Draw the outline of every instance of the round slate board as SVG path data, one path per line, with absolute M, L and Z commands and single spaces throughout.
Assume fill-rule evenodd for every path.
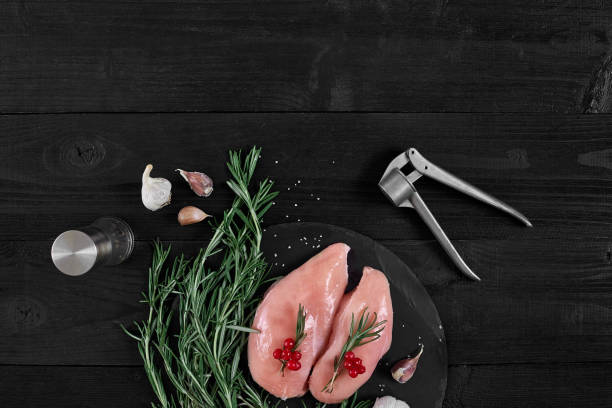
M 350 230 L 333 225 L 316 223 L 290 223 L 268 227 L 264 233 L 262 247 L 273 276 L 281 276 L 289 273 L 327 246 L 337 242 L 344 242 L 352 248 L 348 255 L 349 273 L 347 292 L 356 286 L 361 276 L 363 266 L 371 266 L 384 272 L 390 282 L 394 313 L 393 339 L 391 349 L 382 359 L 372 377 L 358 392 L 358 400 L 373 399 L 379 396 L 390 395 L 407 402 L 411 408 L 438 408 L 442 406 L 447 380 L 447 354 L 444 333 L 438 313 L 430 297 L 415 275 L 396 255 L 370 238 Z M 407 384 L 400 384 L 394 381 L 390 374 L 390 366 L 417 348 L 419 343 L 424 344 L 424 351 L 414 376 Z M 285 401 L 280 407 L 302 407 L 302 401 L 313 407 L 315 400 L 308 394 L 302 398 Z

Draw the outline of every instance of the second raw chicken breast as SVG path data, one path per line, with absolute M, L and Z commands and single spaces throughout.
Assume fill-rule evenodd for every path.
M 371 377 L 381 357 L 389 350 L 392 338 L 393 318 L 392 304 L 388 280 L 382 272 L 369 267 L 365 267 L 359 285 L 352 291 L 344 296 L 334 320 L 333 329 L 329 342 L 324 353 L 316 363 L 309 381 L 310 392 L 318 400 L 325 403 L 338 403 L 348 398 Z M 376 313 L 376 322 L 386 321 L 378 339 L 367 344 L 356 347 L 352 350 L 355 357 L 361 359 L 361 372 L 355 377 L 349 376 L 349 370 L 341 366 L 332 387 L 328 384 L 334 373 L 334 361 L 338 358 L 351 330 L 351 322 L 353 315 L 355 320 L 355 326 L 364 312 L 370 313 L 370 323 L 374 323 L 374 313 Z
M 282 399 L 301 396 L 308 390 L 307 383 L 311 368 L 319 357 L 327 343 L 337 309 L 345 291 L 348 279 L 347 266 L 347 255 L 350 249 L 346 244 L 337 243 L 328 247 L 273 285 L 267 292 L 257 309 L 252 326 L 260 333 L 250 333 L 248 343 L 248 362 L 252 377 L 260 386 L 272 394 Z M 299 361 L 302 367 L 297 370 L 291 370 L 286 367 L 281 374 L 281 361 L 273 355 L 276 349 L 282 349 L 284 340 L 288 338 L 295 340 L 297 318 L 300 305 L 304 308 L 305 317 L 304 324 L 305 338 L 297 349 L 301 354 Z

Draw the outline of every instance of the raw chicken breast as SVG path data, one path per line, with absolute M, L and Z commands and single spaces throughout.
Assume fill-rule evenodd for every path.
M 392 337 L 393 315 L 389 284 L 385 275 L 376 269 L 365 267 L 359 285 L 352 291 L 344 296 L 334 321 L 331 337 L 324 353 L 316 363 L 309 381 L 310 392 L 318 400 L 325 403 L 338 403 L 348 398 L 370 378 L 380 359 L 390 348 Z M 350 377 L 346 369 L 342 368 L 334 383 L 334 387 L 332 393 L 322 390 L 333 376 L 334 359 L 340 354 L 342 348 L 348 337 L 353 313 L 357 322 L 367 306 L 367 312 L 377 312 L 377 321 L 386 320 L 385 327 L 379 339 L 352 350 L 357 357 L 362 359 L 362 364 L 366 367 L 366 372 L 354 378 Z
M 283 399 L 301 396 L 308 390 L 307 381 L 312 366 L 316 361 L 327 343 L 331 330 L 333 319 L 345 291 L 348 279 L 347 266 L 347 257 L 350 247 L 342 243 L 337 243 L 328 247 L 273 285 L 266 293 L 256 312 L 252 326 L 261 332 L 249 334 L 248 347 L 248 362 L 252 377 L 259 385 L 272 394 Z M 306 315 L 305 324 L 306 337 L 298 349 L 302 354 L 300 371 L 284 370 L 284 376 L 280 374 L 281 362 L 273 358 L 273 351 L 277 348 L 282 348 L 284 339 L 289 338 L 295 339 L 296 323 L 299 304 L 304 306 Z

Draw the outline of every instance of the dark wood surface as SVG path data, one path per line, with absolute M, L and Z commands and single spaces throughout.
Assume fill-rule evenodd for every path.
M 226 150 L 256 144 L 264 148 L 258 175 L 274 178 L 281 193 L 264 223 L 312 221 L 336 224 L 373 237 L 401 256 L 423 282 L 439 310 L 447 336 L 450 368 L 445 407 L 599 407 L 612 405 L 612 390 L 607 375 L 612 370 L 612 207 L 609 199 L 612 179 L 612 116 L 583 114 L 612 111 L 610 41 L 612 7 L 605 1 L 442 0 L 314 1 L 147 1 L 7 0 L 0 3 L 0 380 L 0 407 L 146 407 L 153 398 L 135 345 L 119 328 L 144 316 L 139 294 L 145 287 L 151 240 L 159 238 L 190 255 L 207 242 L 209 231 L 205 224 L 180 228 L 174 219 L 179 206 L 196 203 L 212 214 L 220 214 L 233 197 L 224 186 Z M 414 211 L 392 207 L 375 186 L 388 161 L 410 145 L 419 148 L 429 159 L 523 211 L 535 225 L 529 230 L 503 214 L 434 182 L 420 180 L 417 188 L 470 266 L 484 279 L 479 283 L 468 281 L 453 266 Z M 52 239 L 62 231 L 87 224 L 100 215 L 119 215 L 133 226 L 137 241 L 133 256 L 121 266 L 99 269 L 76 279 L 62 275 L 52 265 L 49 252 Z M 154 174 L 173 181 L 173 205 L 153 214 L 140 203 L 140 176 L 147 162 L 155 164 Z M 206 171 L 218 186 L 210 199 L 197 199 L 173 170 L 178 167 Z
M 577 112 L 610 110 L 610 61 L 607 57 L 612 5 L 604 0 L 420 0 L 236 1 L 79 0 L 2 0 L 0 18 L 0 112 L 225 111 L 346 111 Z

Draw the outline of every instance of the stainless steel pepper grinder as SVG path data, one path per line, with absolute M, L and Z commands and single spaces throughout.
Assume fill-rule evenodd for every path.
M 129 257 L 133 249 L 134 243 L 134 235 L 129 225 L 121 219 L 113 217 L 104 217 L 96 219 L 91 225 L 80 228 L 63 232 L 54 241 L 51 250 L 51 256 L 54 264 L 62 273 L 73 276 L 82 275 L 96 266 L 105 265 L 116 265 L 121 263 Z

